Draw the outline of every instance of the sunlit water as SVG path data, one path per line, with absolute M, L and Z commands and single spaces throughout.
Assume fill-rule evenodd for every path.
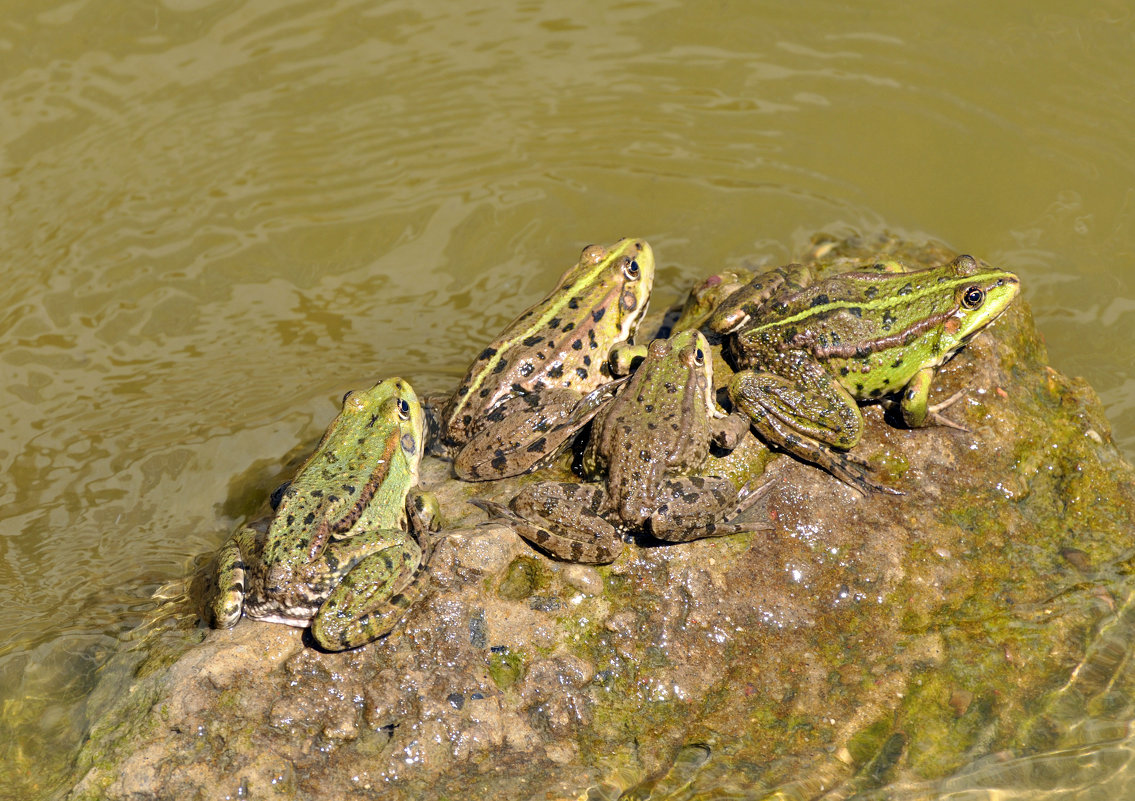
M 660 260 L 655 305 L 671 302 L 691 280 L 728 264 L 786 261 L 818 230 L 898 231 L 912 238 L 932 237 L 1019 272 L 1058 369 L 1084 376 L 1100 391 L 1126 454 L 1135 455 L 1135 109 L 1135 25 L 1128 3 L 599 3 L 257 2 L 7 2 L 0 17 L 0 247 L 5 266 L 0 293 L 0 570 L 0 759 L 25 771 L 14 798 L 49 787 L 86 726 L 83 701 L 100 664 L 148 609 L 154 587 L 182 576 L 194 555 L 215 549 L 239 513 L 250 483 L 323 429 L 343 391 L 400 373 L 426 393 L 446 389 L 488 337 L 549 285 L 587 243 L 636 234 L 650 239 Z M 958 798 L 1109 798 L 1135 780 L 1129 735 L 1110 729 L 1079 752 L 1029 760 L 1017 772 L 975 764 Z

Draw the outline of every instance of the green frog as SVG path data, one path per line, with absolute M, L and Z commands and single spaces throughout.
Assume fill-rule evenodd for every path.
M 882 263 L 868 269 L 839 274 L 816 283 L 808 267 L 794 264 L 756 277 L 752 283 L 726 300 L 709 321 L 709 328 L 721 334 L 733 333 L 730 350 L 739 371 L 728 387 L 734 406 L 749 415 L 757 432 L 768 441 L 802 459 L 816 463 L 861 492 L 875 491 L 902 494 L 871 479 L 866 464 L 844 453 L 859 442 L 864 422 L 857 401 L 887 400 L 896 393 L 904 422 L 914 428 L 937 424 L 966 430 L 939 413 L 965 394 L 961 392 L 933 406 L 927 403 L 936 369 L 1002 313 L 1019 293 L 1018 276 L 963 255 L 944 266 L 911 272 L 897 262 Z
M 738 489 L 728 478 L 715 474 L 711 444 L 729 450 L 748 433 L 749 419 L 741 414 L 726 414 L 715 402 L 712 357 L 705 337 L 699 331 L 683 331 L 666 340 L 652 341 L 645 357 L 620 393 L 597 414 L 583 457 L 583 471 L 590 477 L 606 475 L 605 485 L 549 482 L 529 485 L 511 501 L 511 509 L 482 499 L 472 501 L 493 517 L 505 520 L 523 537 L 553 557 L 575 562 L 602 564 L 615 560 L 623 548 L 622 534 L 639 530 L 661 540 L 680 542 L 768 527 L 723 522 L 728 514 L 738 512 L 760 496 L 750 482 Z
M 350 649 L 387 634 L 424 590 L 424 571 L 435 541 L 429 533 L 440 521 L 434 496 L 416 489 L 424 441 L 424 415 L 411 385 L 400 378 L 390 378 L 365 391 L 348 392 L 341 410 L 292 481 L 273 494 L 274 515 L 265 530 L 244 525 L 223 545 L 216 558 L 217 594 L 207 609 L 214 627 L 231 628 L 243 613 L 252 619 L 305 627 L 310 623 L 315 641 L 328 650 Z
M 609 246 L 592 245 L 584 249 L 578 263 L 566 271 L 549 295 L 520 315 L 478 355 L 454 394 L 439 412 L 435 450 L 453 458 L 455 476 L 470 481 L 502 478 L 527 472 L 550 462 L 612 396 L 616 383 L 609 358 L 615 349 L 632 340 L 647 307 L 654 275 L 654 256 L 647 241 L 627 238 Z

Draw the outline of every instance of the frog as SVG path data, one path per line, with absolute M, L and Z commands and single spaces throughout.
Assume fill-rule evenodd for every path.
M 550 463 L 609 400 L 626 376 L 613 370 L 612 354 L 621 346 L 630 345 L 649 303 L 655 265 L 652 247 L 643 239 L 625 238 L 611 245 L 588 245 L 547 296 L 523 312 L 480 352 L 453 394 L 434 417 L 431 452 L 452 458 L 454 475 L 465 481 L 480 481 L 520 475 Z
M 1017 275 L 963 255 L 942 266 L 913 271 L 892 260 L 817 281 L 810 266 L 795 264 L 762 273 L 724 302 L 707 322 L 710 329 L 727 337 L 727 347 L 738 372 L 728 384 L 731 403 L 750 417 L 755 430 L 764 440 L 796 457 L 818 465 L 865 496 L 871 492 L 899 495 L 904 493 L 873 479 L 868 464 L 848 453 L 861 439 L 864 424 L 859 402 L 881 402 L 899 408 L 904 425 L 913 429 L 936 425 L 967 430 L 940 413 L 965 395 L 965 389 L 936 404 L 928 403 L 935 371 L 1008 308 L 1020 289 Z
M 417 487 L 424 442 L 424 413 L 412 386 L 395 376 L 344 396 L 341 409 L 293 478 L 272 494 L 273 515 L 267 526 L 242 525 L 221 548 L 215 560 L 216 593 L 205 610 L 212 626 L 231 629 L 243 614 L 250 619 L 310 628 L 316 644 L 329 651 L 348 650 L 388 634 L 425 589 L 425 573 L 441 519 L 436 498 Z
M 715 400 L 712 356 L 704 334 L 694 329 L 651 342 L 641 363 L 612 401 L 597 413 L 582 459 L 582 470 L 587 478 L 606 477 L 601 482 L 583 483 L 544 481 L 528 485 L 507 506 L 482 499 L 471 501 L 545 553 L 560 560 L 589 564 L 607 564 L 617 559 L 624 547 L 623 535 L 637 531 L 671 543 L 769 528 L 765 525 L 732 523 L 725 518 L 740 513 L 764 494 L 753 479 L 739 488 L 727 477 L 715 474 L 711 445 L 729 451 L 748 433 L 750 424 L 746 415 L 726 413 Z

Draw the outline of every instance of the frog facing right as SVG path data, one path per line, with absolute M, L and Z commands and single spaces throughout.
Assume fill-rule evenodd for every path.
M 1019 280 L 1013 273 L 986 265 L 965 254 L 940 267 L 911 272 L 895 261 L 814 282 L 809 267 L 796 264 L 760 275 L 724 302 L 709 321 L 709 328 L 721 334 L 734 334 L 730 349 L 739 370 L 728 388 L 734 407 L 750 415 L 755 429 L 766 441 L 802 459 L 816 463 L 857 490 L 902 494 L 871 479 L 865 465 L 845 452 L 858 444 L 864 425 L 857 401 L 885 400 L 896 393 L 904 422 L 913 429 L 934 424 L 963 428 L 939 413 L 961 397 L 961 392 L 934 406 L 927 403 L 936 369 L 1006 310 L 1019 292 Z

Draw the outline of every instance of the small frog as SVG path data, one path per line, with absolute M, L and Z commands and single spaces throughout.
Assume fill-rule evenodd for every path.
M 809 268 L 797 264 L 762 274 L 723 303 L 709 320 L 709 328 L 721 334 L 734 333 L 729 350 L 739 371 L 728 388 L 734 407 L 748 414 L 761 437 L 799 458 L 816 463 L 861 492 L 875 491 L 902 494 L 871 479 L 865 464 L 843 452 L 859 443 L 864 423 L 856 401 L 880 400 L 897 393 L 904 422 L 911 427 L 943 425 L 966 430 L 938 413 L 963 396 L 959 393 L 931 407 L 927 401 L 936 369 L 1002 313 L 1019 293 L 1019 280 L 1013 273 L 990 267 L 964 254 L 945 266 L 911 272 L 897 262 L 887 262 L 870 269 L 843 273 L 815 283 Z
M 647 308 L 654 275 L 654 255 L 648 243 L 639 239 L 624 239 L 610 246 L 592 245 L 584 249 L 578 263 L 567 271 L 549 295 L 523 313 L 480 353 L 437 419 L 434 451 L 453 457 L 455 476 L 468 481 L 495 479 L 522 474 L 550 462 L 613 394 L 614 379 L 608 359 L 614 349 L 631 340 Z
M 222 547 L 216 558 L 217 594 L 206 609 L 215 627 L 230 628 L 243 613 L 252 619 L 305 627 L 310 623 L 314 639 L 328 651 L 352 648 L 387 634 L 424 590 L 424 572 L 435 541 L 429 532 L 440 521 L 434 496 L 416 489 L 424 435 L 424 415 L 411 385 L 399 378 L 390 378 L 365 391 L 352 391 L 344 397 L 341 410 L 292 481 L 273 494 L 274 515 L 265 532 L 249 525 L 239 529 Z
M 744 415 L 728 415 L 715 403 L 711 352 L 704 336 L 699 331 L 684 331 L 667 340 L 652 341 L 641 364 L 615 399 L 599 412 L 583 456 L 584 471 L 590 476 L 606 476 L 605 485 L 547 482 L 530 485 L 511 501 L 511 508 L 483 500 L 471 501 L 494 517 L 508 521 L 520 535 L 555 558 L 598 565 L 615 560 L 623 548 L 622 533 L 640 530 L 662 540 L 680 542 L 768 527 L 759 525 L 740 525 L 722 522 L 728 514 L 740 511 L 761 496 L 748 483 L 739 490 L 728 478 L 715 475 L 711 444 L 730 450 L 748 431 L 749 421 Z

